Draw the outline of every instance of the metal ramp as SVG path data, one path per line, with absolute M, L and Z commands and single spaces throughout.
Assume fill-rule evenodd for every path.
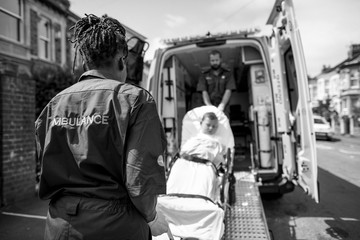
M 236 194 L 236 201 L 234 205 L 229 207 L 226 211 L 225 220 L 225 230 L 224 239 L 229 240 L 246 239 L 250 240 L 255 239 L 260 240 L 264 239 L 269 240 L 271 239 L 267 224 L 259 191 L 255 181 L 254 175 L 250 172 L 235 172 L 236 182 L 235 188 Z

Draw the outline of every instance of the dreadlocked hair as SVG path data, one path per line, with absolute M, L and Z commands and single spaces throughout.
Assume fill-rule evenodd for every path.
M 70 28 L 74 30 L 74 38 L 70 41 L 74 43 L 75 53 L 73 67 L 73 71 L 76 60 L 78 50 L 79 51 L 85 62 L 96 67 L 108 64 L 109 60 L 113 58 L 119 51 L 123 51 L 125 57 L 127 56 L 128 50 L 126 40 L 125 38 L 126 32 L 125 28 L 117 20 L 105 15 L 100 18 L 92 14 L 85 14 L 85 17 L 79 20 L 75 25 Z

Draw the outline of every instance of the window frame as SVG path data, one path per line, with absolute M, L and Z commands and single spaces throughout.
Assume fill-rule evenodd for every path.
M 23 32 L 24 26 L 23 28 L 24 22 L 24 0 L 17 0 L 19 5 L 21 5 L 19 7 L 20 15 L 9 10 L 1 6 L 0 7 L 0 12 L 1 12 L 17 20 L 16 26 L 17 30 L 17 34 L 16 38 L 10 37 L 6 35 L 4 35 L 0 33 L 0 37 L 12 41 L 19 43 L 22 43 L 23 41 L 23 37 L 24 33 Z
M 353 69 L 355 70 L 351 70 L 349 76 L 349 87 L 352 88 L 358 88 L 360 87 L 359 84 L 359 79 L 360 77 L 359 70 L 355 69 L 357 70 Z
M 39 58 L 44 60 L 51 61 L 52 59 L 52 43 L 53 45 L 52 23 L 50 18 L 44 15 L 40 15 L 40 20 L 38 24 L 38 56 Z M 46 21 L 48 24 L 47 28 L 48 34 L 48 36 L 41 35 L 41 30 L 40 30 L 43 20 L 47 20 Z M 43 49 L 42 49 L 45 45 L 47 47 Z M 44 45 L 40 43 L 45 43 Z

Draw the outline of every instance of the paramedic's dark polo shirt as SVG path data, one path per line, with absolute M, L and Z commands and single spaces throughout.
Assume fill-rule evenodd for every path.
M 107 74 L 92 70 L 83 74 L 77 83 L 61 92 L 50 101 L 36 121 L 36 131 L 37 153 L 43 164 L 43 171 L 41 177 L 39 195 L 41 199 L 49 199 L 59 196 L 80 196 L 110 200 L 127 199 L 128 193 L 135 197 L 143 195 L 162 194 L 166 193 L 165 176 L 162 158 L 166 145 L 166 140 L 161 123 L 158 116 L 155 103 L 151 95 L 144 89 L 105 78 Z
M 209 95 L 212 104 L 216 106 L 220 104 L 225 91 L 225 90 L 229 89 L 230 90 L 235 90 L 236 88 L 235 81 L 233 77 L 233 76 L 229 70 L 222 67 L 220 67 L 219 75 L 214 74 L 212 69 L 211 68 L 203 72 L 199 80 L 197 87 L 197 91 L 207 91 Z

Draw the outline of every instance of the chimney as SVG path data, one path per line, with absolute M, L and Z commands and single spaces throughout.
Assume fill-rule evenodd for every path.
M 357 55 L 358 54 L 360 54 L 360 44 L 352 44 L 349 49 L 348 54 L 348 58 L 350 59 Z

